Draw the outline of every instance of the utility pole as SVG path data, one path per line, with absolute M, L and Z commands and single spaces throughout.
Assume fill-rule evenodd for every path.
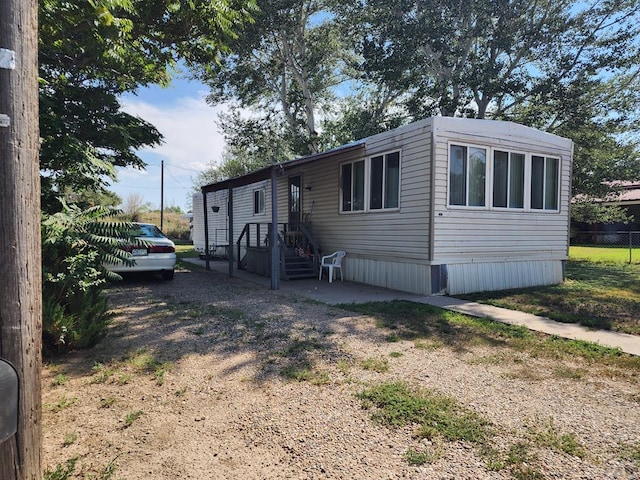
M 160 230 L 164 231 L 163 227 L 164 209 L 164 160 L 162 160 L 161 163 L 161 191 L 160 212 Z
M 0 444 L 0 480 L 38 480 L 42 478 L 41 346 L 42 330 L 40 208 L 38 103 L 38 61 L 37 57 L 38 25 L 38 0 L 1 0 L 0 5 L 0 269 L 3 278 L 0 284 L 0 357 L 12 363 L 18 375 L 17 431 Z

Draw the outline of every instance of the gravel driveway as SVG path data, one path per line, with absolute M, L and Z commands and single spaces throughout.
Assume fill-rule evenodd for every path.
M 638 372 L 621 371 L 581 362 L 558 361 L 480 341 L 446 344 L 427 338 L 417 341 L 389 341 L 390 330 L 376 326 L 375 320 L 327 305 L 284 295 L 216 273 L 195 269 L 178 271 L 173 282 L 138 278 L 115 286 L 108 291 L 115 318 L 106 340 L 91 350 L 73 353 L 47 365 L 44 374 L 44 464 L 51 470 L 77 457 L 73 478 L 129 479 L 528 479 L 638 479 L 640 466 L 640 388 Z M 494 434 L 485 445 L 416 436 L 416 425 L 392 428 L 376 423 L 357 395 L 370 386 L 397 381 L 443 394 L 488 422 Z M 572 439 L 580 455 L 563 452 L 552 439 Z M 423 462 L 411 462 L 410 452 L 423 454 Z

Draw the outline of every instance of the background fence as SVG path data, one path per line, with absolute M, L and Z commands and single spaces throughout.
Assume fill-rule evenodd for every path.
M 640 256 L 640 231 L 616 231 L 604 232 L 580 231 L 572 235 L 571 241 L 571 245 L 576 246 L 593 246 L 598 247 L 624 249 L 628 250 L 628 259 L 629 263 L 633 263 L 634 259 L 636 262 Z

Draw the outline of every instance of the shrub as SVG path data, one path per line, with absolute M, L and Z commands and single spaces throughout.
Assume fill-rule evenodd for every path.
M 93 207 L 83 211 L 76 206 L 63 204 L 63 210 L 53 215 L 45 215 L 42 222 L 43 276 L 43 347 L 46 352 L 63 352 L 75 348 L 87 348 L 95 344 L 104 334 L 111 317 L 106 298 L 101 292 L 107 278 L 116 276 L 106 271 L 102 264 L 129 261 L 123 247 L 135 241 L 132 224 L 105 222 L 105 218 L 117 212 L 107 207 Z

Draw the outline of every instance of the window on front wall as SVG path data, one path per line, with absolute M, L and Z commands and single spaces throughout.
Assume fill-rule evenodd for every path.
M 373 210 L 383 209 L 398 208 L 399 204 L 399 183 L 400 177 L 399 173 L 400 165 L 400 156 L 398 151 L 393 153 L 372 157 L 370 160 L 370 185 L 369 208 Z
M 532 156 L 531 173 L 531 209 L 558 210 L 558 197 L 559 159 L 550 157 L 536 156 Z
M 503 208 L 513 208 L 520 209 L 524 208 L 525 159 L 525 155 L 521 153 L 516 153 L 496 150 L 494 152 L 493 175 L 493 206 Z
M 343 164 L 341 168 L 341 212 L 368 211 L 374 211 L 399 208 L 400 184 L 400 152 L 392 152 L 372 157 L 364 160 Z
M 265 189 L 254 190 L 254 215 L 265 214 Z
M 449 183 L 449 204 L 457 206 L 474 206 L 481 207 L 485 206 L 486 178 L 486 167 L 487 149 L 476 147 L 455 145 L 451 145 L 450 154 Z
M 449 152 L 449 206 L 520 209 L 525 211 L 536 210 L 544 210 L 555 211 L 559 210 L 559 190 L 560 158 L 481 147 L 451 144 Z M 487 163 L 487 151 L 492 151 L 493 162 Z
M 360 211 L 364 210 L 364 201 L 365 197 L 364 193 L 365 179 L 365 161 L 359 161 L 342 165 L 342 211 Z

